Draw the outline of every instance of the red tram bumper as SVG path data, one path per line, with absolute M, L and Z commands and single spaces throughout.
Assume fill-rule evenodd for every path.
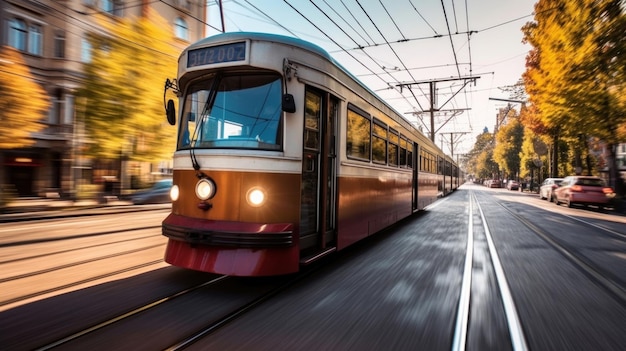
M 189 269 L 236 276 L 262 276 L 279 275 L 293 273 L 299 271 L 299 252 L 297 242 L 292 223 L 274 223 L 268 224 L 219 221 L 192 218 L 171 214 L 163 221 L 162 228 L 163 235 L 169 238 L 164 260 L 170 264 Z

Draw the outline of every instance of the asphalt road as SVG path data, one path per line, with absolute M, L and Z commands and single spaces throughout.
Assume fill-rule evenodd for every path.
M 540 200 L 536 195 L 467 185 L 423 212 L 336 255 L 315 270 L 234 319 L 199 336 L 186 348 L 198 350 L 454 350 L 460 337 L 463 350 L 623 350 L 626 343 L 626 217 L 593 209 L 571 209 Z M 295 276 L 261 279 L 223 277 L 171 267 L 162 262 L 165 238 L 160 235 L 159 225 L 167 210 L 50 219 L 41 222 L 0 223 L 0 345 L 9 350 L 55 349 L 64 350 L 164 350 L 288 281 Z

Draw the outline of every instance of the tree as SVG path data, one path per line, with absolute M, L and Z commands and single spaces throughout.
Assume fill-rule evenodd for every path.
M 476 178 L 485 179 L 494 177 L 498 172 L 498 165 L 493 160 L 493 134 L 485 130 L 483 133 L 477 136 L 473 149 L 469 153 L 468 164 L 467 168 L 469 173 L 474 174 Z
M 0 96 L 0 149 L 9 149 L 26 147 L 35 144 L 31 134 L 41 130 L 44 126 L 41 120 L 47 111 L 49 103 L 48 97 L 43 89 L 33 78 L 20 53 L 16 50 L 8 46 L 0 46 L 0 79 L 3 83 L 5 88 Z
M 91 61 L 85 68 L 86 79 L 80 94 L 84 99 L 83 113 L 86 133 L 91 141 L 88 153 L 95 158 L 118 159 L 121 155 L 137 161 L 156 162 L 170 157 L 174 149 L 176 129 L 165 122 L 163 106 L 163 85 L 167 77 L 175 76 L 179 51 L 173 46 L 174 38 L 166 22 L 154 12 L 150 12 L 143 18 L 116 19 L 114 23 L 109 23 L 103 20 L 102 25 L 109 30 L 110 35 L 101 35 L 93 34 L 90 39 L 93 48 Z
M 539 0 L 535 6 L 535 21 L 524 25 L 524 40 L 534 46 L 527 59 L 527 68 L 524 79 L 530 99 L 537 111 L 532 120 L 535 132 L 541 129 L 552 137 L 554 146 L 559 146 L 559 138 L 566 137 L 572 140 L 583 140 L 590 136 L 600 137 L 608 146 L 610 162 L 609 167 L 612 185 L 618 177 L 614 154 L 617 143 L 626 139 L 626 101 L 626 58 L 623 54 L 626 48 L 623 38 L 626 28 L 626 18 L 620 0 L 585 0 L 577 1 L 555 0 Z M 577 156 L 582 154 L 582 143 L 578 143 Z
M 518 118 L 509 118 L 508 123 L 500 128 L 500 129 L 496 135 L 496 144 L 493 153 L 493 160 L 500 166 L 498 167 L 510 176 L 518 176 L 520 168 L 520 153 L 522 144 L 524 129 Z
M 49 103 L 47 95 L 41 86 L 35 82 L 20 53 L 16 50 L 8 46 L 0 46 L 0 79 L 3 83 L 5 88 L 0 96 L 0 150 L 26 147 L 36 143 L 31 134 L 41 130 L 44 126 L 40 120 L 44 117 Z M 4 171 L 0 171 L 0 207 L 4 206 L 7 195 L 3 189 L 4 181 Z M 4 164 L 3 153 L 0 151 L 0 164 Z

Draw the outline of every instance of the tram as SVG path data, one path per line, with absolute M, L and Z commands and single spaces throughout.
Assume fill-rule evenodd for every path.
M 172 212 L 162 222 L 162 234 L 168 238 L 165 261 L 173 265 L 190 269 L 236 276 L 267 276 L 295 273 L 301 267 L 347 247 L 422 209 L 459 186 L 457 165 L 408 121 L 335 61 L 326 51 L 315 45 L 292 37 L 261 33 L 238 32 L 215 35 L 192 44 L 181 53 L 177 80 L 167 80 L 165 90 L 173 89 L 178 97 L 178 106 L 170 99 L 165 105 L 168 122 L 178 128 L 177 145 L 173 160 Z

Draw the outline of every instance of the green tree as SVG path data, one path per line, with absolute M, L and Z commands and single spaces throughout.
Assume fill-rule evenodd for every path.
M 165 122 L 163 106 L 163 84 L 168 77 L 175 76 L 179 51 L 173 46 L 174 38 L 166 22 L 155 13 L 149 13 L 146 17 L 119 19 L 113 23 L 103 22 L 103 26 L 110 31 L 110 35 L 101 35 L 93 34 L 90 39 L 93 48 L 91 62 L 85 66 L 86 79 L 81 94 L 84 103 L 82 107 L 86 132 L 91 141 L 88 154 L 96 158 L 115 159 L 123 155 L 131 160 L 153 162 L 169 158 L 174 150 L 176 129 Z
M 626 31 L 626 19 L 621 0 L 582 0 L 578 1 L 556 0 L 539 0 L 535 6 L 535 21 L 527 24 L 523 28 L 525 41 L 533 46 L 527 60 L 527 70 L 523 76 L 530 99 L 537 111 L 533 125 L 536 132 L 540 129 L 551 136 L 555 146 L 559 145 L 558 139 L 564 137 L 573 140 L 583 140 L 590 136 L 600 137 L 608 146 L 610 178 L 614 185 L 618 175 L 615 154 L 617 144 L 626 139 L 626 105 L 625 101 L 626 85 L 626 58 L 623 54 L 626 48 L 623 36 Z M 577 158 L 582 154 L 585 143 L 575 143 Z M 554 155 L 560 154 L 558 148 Z
M 11 47 L 0 46 L 0 80 L 4 85 L 3 92 L 0 96 L 0 149 L 9 149 L 25 147 L 35 144 L 31 134 L 39 131 L 45 126 L 41 123 L 49 105 L 48 97 L 43 89 L 33 78 L 20 53 Z

